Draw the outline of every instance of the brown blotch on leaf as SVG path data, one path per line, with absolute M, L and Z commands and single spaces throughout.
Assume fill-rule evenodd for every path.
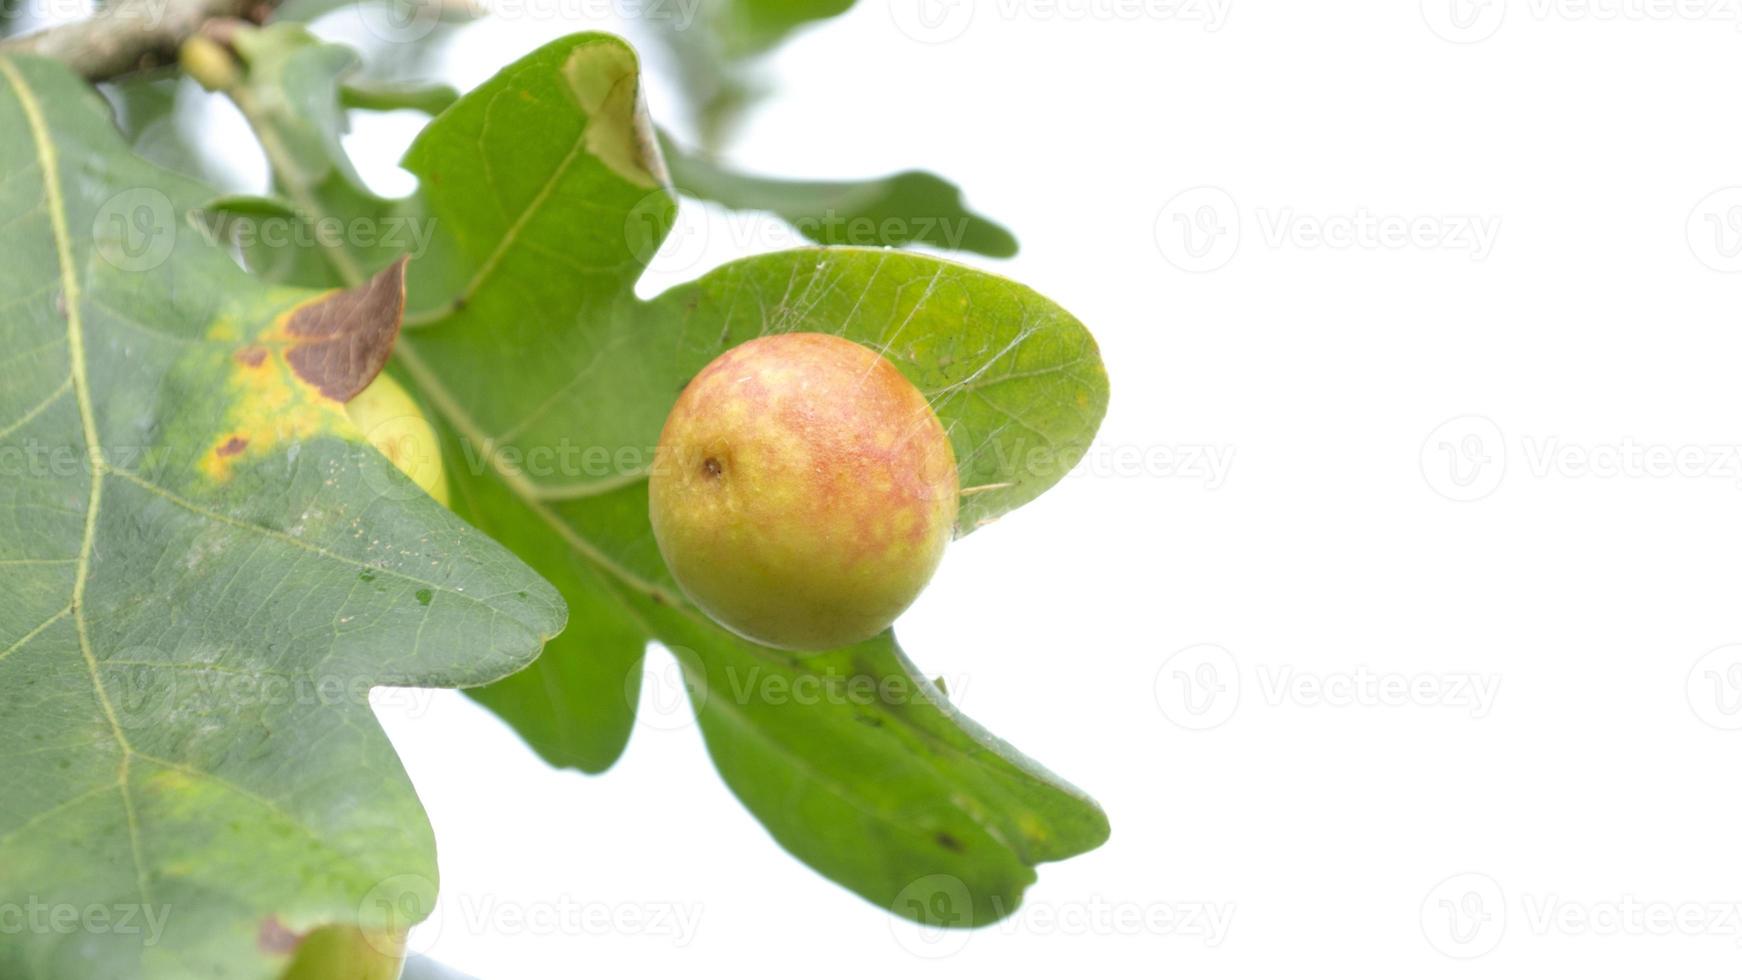
M 958 854 L 965 852 L 965 845 L 947 832 L 939 832 L 935 837 L 936 842 L 945 849 Z
M 351 400 L 377 376 L 386 362 L 399 332 L 404 311 L 406 258 L 402 258 L 363 285 L 326 295 L 295 310 L 285 327 L 293 342 L 286 356 L 297 375 L 339 403 Z
M 233 436 L 216 449 L 217 456 L 224 457 L 235 456 L 243 451 L 248 444 L 248 440 L 238 436 Z
M 263 347 L 251 346 L 239 350 L 235 355 L 235 359 L 246 367 L 257 368 L 263 364 L 267 356 L 267 352 Z
M 287 955 L 296 949 L 303 937 L 291 931 L 282 925 L 275 916 L 270 916 L 262 922 L 257 938 L 257 945 L 262 952 L 271 955 Z

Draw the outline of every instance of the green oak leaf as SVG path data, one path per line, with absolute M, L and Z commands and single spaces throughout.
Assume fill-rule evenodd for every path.
M 1038 863 L 1080 853 L 1105 839 L 1106 819 L 1092 801 L 967 722 L 908 664 L 890 636 L 822 657 L 796 658 L 737 640 L 687 604 L 664 568 L 647 524 L 644 474 L 663 419 L 688 377 L 725 349 L 766 332 L 817 330 L 840 334 L 877 348 L 933 399 L 964 469 L 963 534 L 1040 494 L 1082 457 L 1106 407 L 1106 379 L 1092 338 L 1073 317 L 1022 285 L 923 255 L 868 249 L 806 249 L 738 261 L 647 303 L 632 292 L 645 260 L 670 226 L 673 195 L 637 95 L 636 64 L 630 49 L 606 35 L 583 35 L 553 43 L 518 62 L 444 113 L 415 142 L 405 161 L 467 274 L 446 315 L 407 334 L 394 357 L 446 427 L 457 510 L 549 576 L 575 609 L 575 625 L 533 669 L 475 693 L 553 762 L 597 771 L 615 759 L 631 723 L 644 646 L 654 639 L 678 653 L 695 682 L 704 735 L 726 781 L 785 847 L 834 880 L 889 908 L 911 883 L 937 874 L 965 884 L 978 923 L 1009 913 Z M 894 684 L 897 696 L 798 704 L 761 696 L 769 677 L 776 686 Z
M 685 196 L 711 201 L 738 210 L 762 210 L 780 216 L 812 241 L 827 245 L 874 245 L 899 247 L 918 244 L 1003 258 L 1017 254 L 1015 236 L 997 223 L 966 208 L 959 187 L 929 172 L 908 171 L 881 178 L 855 181 L 803 181 L 746 174 L 683 148 L 662 133 L 661 146 L 674 183 Z
M 264 979 L 282 973 L 303 936 L 331 923 L 391 937 L 430 909 L 436 881 L 433 837 L 416 795 L 367 703 L 371 687 L 484 685 L 527 665 L 565 622 L 562 598 L 525 565 L 417 491 L 348 421 L 342 404 L 377 375 L 396 337 L 403 303 L 402 264 L 339 292 L 266 285 L 244 273 L 188 220 L 209 189 L 130 154 L 97 93 L 54 62 L 0 58 L 0 171 L 0 355 L 7 377 L 0 396 L 0 754 L 0 905 L 47 918 L 0 941 L 0 975 L 10 980 L 215 976 Z
M 647 302 L 632 289 L 674 223 L 676 196 L 641 101 L 638 64 L 630 48 L 608 35 L 582 34 L 551 43 L 517 62 L 443 112 L 415 142 L 404 163 L 421 180 L 418 198 L 445 241 L 438 259 L 412 263 L 411 308 L 392 368 L 420 398 L 442 433 L 456 511 L 542 572 L 568 599 L 572 625 L 529 670 L 473 692 L 553 764 L 599 772 L 616 761 L 632 729 L 648 642 L 672 648 L 690 676 L 708 748 L 731 787 L 785 847 L 831 878 L 901 915 L 937 920 L 938 902 L 916 900 L 911 886 L 940 879 L 961 889 L 972 914 L 945 924 L 984 923 L 1012 911 L 1036 864 L 1090 850 L 1107 837 L 1106 817 L 1089 798 L 966 721 L 907 661 L 890 634 L 849 650 L 800 659 L 740 641 L 691 608 L 665 570 L 647 524 L 645 471 L 665 415 L 689 376 L 726 348 L 769 331 L 828 330 L 876 347 L 933 399 L 963 468 L 962 534 L 1039 495 L 1082 457 L 1106 408 L 1106 377 L 1090 334 L 1066 312 L 1018 283 L 930 257 L 879 249 L 809 248 L 736 262 Z M 767 687 L 860 690 L 867 683 L 896 693 L 804 703 L 763 696 Z M 294 189 L 318 200 L 321 187 Z

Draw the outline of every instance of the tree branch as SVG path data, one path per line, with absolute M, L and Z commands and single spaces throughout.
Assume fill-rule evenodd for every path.
M 245 18 L 261 22 L 281 0 L 119 0 L 88 19 L 51 28 L 25 37 L 0 41 L 0 55 L 20 53 L 41 55 L 60 61 L 89 80 L 98 81 L 175 62 L 180 44 L 196 33 L 208 21 L 223 18 Z

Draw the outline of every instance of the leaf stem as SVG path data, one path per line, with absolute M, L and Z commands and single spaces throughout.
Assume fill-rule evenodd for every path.
M 249 123 L 261 145 L 276 181 L 287 193 L 303 218 L 313 224 L 325 213 L 314 190 L 296 176 L 299 172 L 283 139 L 244 81 L 239 80 L 223 90 Z M 367 273 L 342 242 L 327 241 L 324 235 L 316 237 L 329 263 L 347 287 L 359 286 L 368 279 Z

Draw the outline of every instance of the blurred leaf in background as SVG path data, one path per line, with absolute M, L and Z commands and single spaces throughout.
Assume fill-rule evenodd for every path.
M 760 74 L 757 60 L 803 28 L 837 16 L 852 8 L 854 0 L 700 0 L 694 5 L 656 5 L 648 22 L 669 52 L 689 103 L 687 113 L 703 151 L 721 152 L 733 138 L 745 112 L 769 92 Z

